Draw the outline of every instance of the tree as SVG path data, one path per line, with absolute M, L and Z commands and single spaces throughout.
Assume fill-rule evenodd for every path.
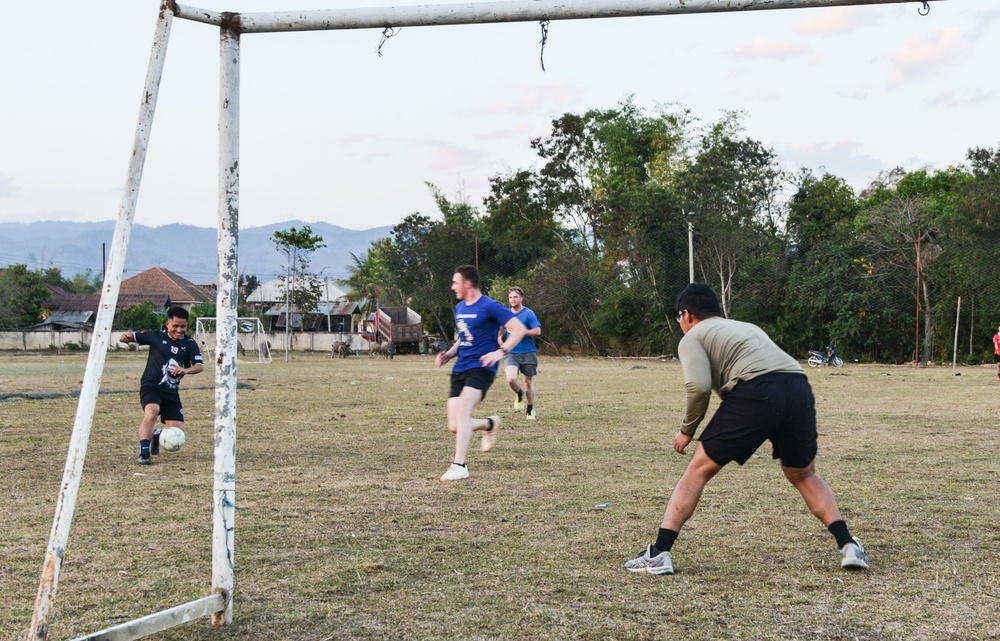
M 860 222 L 874 268 L 894 280 L 897 285 L 907 290 L 912 285 L 918 314 L 921 310 L 921 298 L 923 303 L 924 317 L 924 347 L 922 360 L 915 353 L 915 360 L 930 361 L 933 350 L 933 316 L 930 312 L 931 308 L 930 285 L 928 279 L 928 266 L 943 250 L 936 240 L 941 231 L 926 198 L 918 196 L 894 196 L 866 211 Z
M 784 214 L 778 199 L 786 174 L 779 168 L 775 153 L 758 141 L 739 137 L 741 130 L 737 113 L 730 113 L 710 128 L 702 139 L 697 155 L 689 169 L 679 177 L 680 189 L 686 209 L 698 212 L 696 231 L 696 254 L 704 279 L 716 286 L 724 316 L 730 316 L 735 292 L 738 286 L 737 276 L 742 264 L 768 253 L 783 253 L 781 234 L 784 226 Z
M 117 330 L 127 330 L 136 331 L 158 329 L 163 325 L 165 319 L 155 308 L 154 303 L 148 301 L 116 310 L 112 326 Z
M 286 333 L 290 328 L 294 309 L 305 315 L 315 308 L 322 295 L 322 283 L 308 271 L 310 261 L 309 257 L 310 253 L 325 246 L 322 237 L 313 234 L 310 226 L 306 225 L 300 231 L 293 227 L 288 230 L 274 232 L 272 239 L 280 253 L 286 255 L 286 275 L 280 278 L 279 290 L 283 292 L 288 303 L 286 326 Z
M 396 292 L 394 285 L 394 276 L 388 268 L 387 263 L 393 250 L 391 238 L 384 238 L 372 242 L 365 254 L 358 256 L 352 253 L 352 264 L 346 266 L 349 272 L 349 278 L 338 280 L 338 284 L 347 288 L 346 297 L 349 301 L 363 303 L 362 310 L 366 315 L 376 309 L 380 301 L 388 303 L 402 302 Z
M 22 264 L 14 264 L 0 271 L 0 328 L 15 329 L 30 326 L 43 320 L 45 313 L 44 304 L 50 300 L 51 293 L 42 274 L 28 270 L 27 266 Z

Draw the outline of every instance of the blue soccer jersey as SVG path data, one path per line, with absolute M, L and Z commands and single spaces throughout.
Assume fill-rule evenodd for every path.
M 514 315 L 529 330 L 540 327 L 540 323 L 535 313 L 530 308 L 522 307 L 522 309 Z M 512 354 L 517 354 L 533 352 L 537 352 L 535 340 L 533 336 L 526 335 L 522 339 L 510 352 Z
M 484 367 L 479 360 L 481 356 L 498 349 L 497 338 L 499 331 L 514 315 L 508 308 L 486 296 L 482 296 L 470 306 L 461 300 L 455 307 L 455 318 L 458 336 L 458 357 L 452 372 L 460 372 L 479 367 Z M 488 368 L 495 373 L 499 367 L 495 364 Z

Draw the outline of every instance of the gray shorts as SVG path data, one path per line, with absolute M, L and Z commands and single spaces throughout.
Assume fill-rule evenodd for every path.
M 538 360 L 536 352 L 528 352 L 524 353 L 514 353 L 508 354 L 505 358 L 505 367 L 517 367 L 520 373 L 525 376 L 532 377 L 536 376 Z

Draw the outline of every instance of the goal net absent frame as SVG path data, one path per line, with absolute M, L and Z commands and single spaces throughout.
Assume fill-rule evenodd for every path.
M 270 344 L 267 339 L 261 320 L 256 317 L 237 317 L 237 356 L 256 356 L 257 362 L 263 364 L 272 363 Z M 199 317 L 196 321 L 196 339 L 208 360 L 215 360 L 217 333 L 217 317 Z
M 235 513 L 236 362 L 238 348 L 237 277 L 239 198 L 239 122 L 240 38 L 243 33 L 331 30 L 515 22 L 540 22 L 558 20 L 911 3 L 927 9 L 929 3 L 945 0 L 574 0 L 518 0 L 411 6 L 259 13 L 216 12 L 182 5 L 173 0 L 161 0 L 129 167 L 120 207 L 63 475 L 44 561 L 28 639 L 48 639 L 49 621 L 65 553 L 111 333 L 171 27 L 173 17 L 214 25 L 220 29 L 220 90 L 218 220 L 218 255 L 215 411 L 212 582 L 212 595 L 83 637 L 90 640 L 125 641 L 137 639 L 211 614 L 214 626 L 228 625 L 232 621 Z

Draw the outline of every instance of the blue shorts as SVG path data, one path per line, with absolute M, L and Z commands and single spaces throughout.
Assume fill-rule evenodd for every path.
M 699 438 L 709 458 L 722 467 L 733 460 L 742 466 L 767 439 L 773 443 L 772 458 L 781 460 L 783 467 L 806 468 L 815 459 L 817 452 L 817 434 L 814 396 L 805 374 L 773 373 L 738 383 L 735 388 L 724 396 L 718 409 Z

